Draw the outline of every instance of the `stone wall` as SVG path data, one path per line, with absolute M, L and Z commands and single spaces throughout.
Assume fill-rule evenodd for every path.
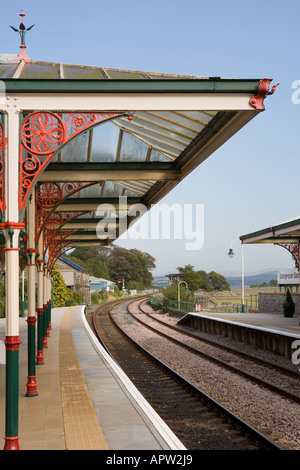
M 283 303 L 286 297 L 286 293 L 258 293 L 258 312 L 264 313 L 268 313 L 277 314 L 283 315 Z M 295 306 L 295 312 L 294 316 L 300 316 L 300 293 L 295 293 L 291 293 Z

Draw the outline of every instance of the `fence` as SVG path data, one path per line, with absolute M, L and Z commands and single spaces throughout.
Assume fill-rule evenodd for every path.
M 225 306 L 221 305 L 217 306 L 216 307 L 213 311 L 217 312 L 230 313 L 245 313 L 251 311 L 249 310 L 254 310 L 258 309 L 258 295 L 256 294 L 252 294 L 251 293 L 250 298 L 246 298 L 244 301 L 244 309 L 243 307 L 242 300 L 241 298 L 241 303 L 236 303 L 234 304 L 229 306 Z
M 209 309 L 208 310 L 216 312 L 231 313 L 237 313 L 248 312 L 252 309 L 254 310 L 258 308 L 258 294 L 251 294 L 249 298 L 245 299 L 244 308 L 243 310 L 242 302 L 238 303 L 225 307 L 224 306 L 215 304 L 215 308 Z M 197 313 L 204 309 L 201 306 L 201 300 L 197 303 L 183 301 L 177 302 L 179 301 L 164 299 L 163 304 L 166 308 L 172 310 L 180 312 L 186 313 L 190 312 Z M 156 297 L 152 297 L 150 301 L 152 306 L 162 306 L 160 301 Z
M 164 306 L 168 309 L 183 312 L 185 313 L 190 312 L 195 312 L 200 311 L 200 303 L 194 303 L 185 301 L 181 301 L 179 302 L 174 300 L 164 299 L 163 302 L 163 306 L 161 302 L 161 301 L 154 297 L 153 296 L 150 300 L 151 305 L 160 307 Z

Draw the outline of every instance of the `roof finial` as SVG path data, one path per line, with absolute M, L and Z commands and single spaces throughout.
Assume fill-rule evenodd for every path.
M 25 27 L 24 22 L 24 17 L 25 15 L 22 8 L 20 15 L 22 20 L 18 29 L 12 26 L 10 26 L 13 30 L 19 33 L 21 38 L 21 42 L 20 49 L 21 47 L 21 52 L 18 57 L 13 60 L 18 61 L 24 60 L 25 62 L 29 62 L 32 60 L 27 57 L 25 50 L 26 48 L 25 42 L 25 38 L 26 32 L 32 29 L 34 25 L 33 25 L 28 28 Z

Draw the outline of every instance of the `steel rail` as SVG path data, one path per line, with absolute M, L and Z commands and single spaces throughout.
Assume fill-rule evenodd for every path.
M 178 345 L 190 351 L 191 352 L 200 356 L 207 360 L 219 365 L 254 382 L 279 394 L 280 395 L 293 401 L 293 402 L 300 403 L 300 397 L 284 389 L 278 387 L 262 379 L 236 367 L 229 364 L 225 362 L 220 359 L 213 357 L 183 342 L 157 330 L 155 328 L 138 318 L 127 308 L 127 311 L 134 319 L 145 327 L 153 331 L 157 334 Z M 167 325 L 162 322 L 165 327 L 172 329 L 176 329 L 177 332 L 182 333 L 182 331 L 171 325 Z M 246 359 L 256 360 L 256 359 L 247 355 L 248 354 L 241 353 L 241 356 L 248 358 Z M 270 364 L 266 364 L 262 361 L 257 360 L 257 362 L 261 362 L 265 366 Z M 232 350 L 232 352 L 239 355 L 239 352 Z M 202 340 L 201 338 L 194 336 L 198 340 Z M 215 346 L 219 347 L 221 346 L 211 343 Z M 153 317 L 150 317 L 155 320 L 157 320 Z M 227 349 L 225 346 L 223 349 Z M 190 334 L 187 335 L 191 336 Z
M 286 368 L 282 366 L 277 365 L 269 361 L 257 358 L 250 354 L 242 352 L 228 346 L 224 346 L 209 339 L 200 337 L 192 333 L 181 329 L 173 325 L 170 325 L 163 321 L 155 317 L 149 313 L 143 310 L 140 305 L 146 300 L 142 300 L 138 307 L 140 311 L 152 319 L 166 327 L 182 334 L 188 336 L 192 338 L 206 343 L 213 346 L 219 347 L 225 349 L 242 357 L 250 358 L 263 365 L 267 365 L 274 368 L 275 370 L 280 371 L 287 374 L 294 378 L 299 378 L 299 371 L 295 372 Z
M 210 407 L 213 407 L 221 415 L 232 422 L 239 429 L 243 429 L 246 435 L 248 435 L 252 437 L 254 441 L 259 442 L 266 448 L 270 450 L 282 450 L 282 448 L 236 415 L 201 390 L 183 377 L 163 362 L 148 351 L 142 346 L 128 335 L 120 326 L 113 317 L 111 309 L 109 309 L 109 315 L 113 323 L 122 335 L 123 335 L 142 352 L 145 356 L 149 358 L 161 368 L 165 370 L 167 374 L 172 376 L 176 381 L 180 381 L 183 387 L 190 390 L 192 394 L 199 397 L 201 401 L 206 401 Z M 133 300 L 130 304 L 134 302 Z

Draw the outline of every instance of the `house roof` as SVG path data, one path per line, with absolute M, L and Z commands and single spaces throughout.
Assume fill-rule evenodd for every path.
M 245 244 L 253 244 L 270 243 L 274 244 L 295 243 L 299 243 L 300 237 L 300 216 L 290 219 L 266 228 L 247 234 L 240 236 L 241 242 Z
M 78 271 L 86 271 L 83 268 L 77 265 L 66 258 L 61 256 L 59 256 L 59 259 L 66 264 L 75 269 Z

